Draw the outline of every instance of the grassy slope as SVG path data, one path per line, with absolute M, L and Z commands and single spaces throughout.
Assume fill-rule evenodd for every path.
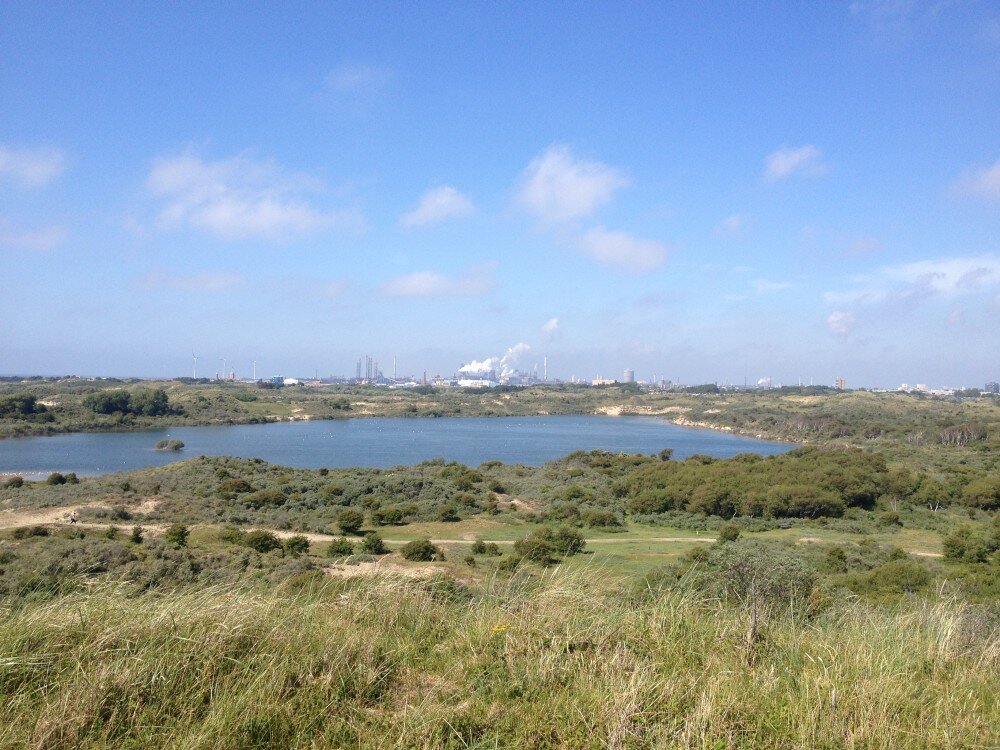
M 608 596 L 588 587 L 584 576 L 555 572 L 538 584 L 500 581 L 470 600 L 429 585 L 382 579 L 323 584 L 317 589 L 253 593 L 217 588 L 133 599 L 107 588 L 0 613 L 0 747 L 319 748 L 453 747 L 458 748 L 727 748 L 986 748 L 1000 743 L 997 697 L 1000 686 L 1000 643 L 984 632 L 975 612 L 954 604 L 905 604 L 897 612 L 847 604 L 806 620 L 778 616 L 766 623 L 763 640 L 748 650 L 746 613 L 673 595 L 655 600 Z

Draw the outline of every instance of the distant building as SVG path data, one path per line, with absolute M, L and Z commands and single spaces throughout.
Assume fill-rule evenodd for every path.
M 845 378 L 837 378 L 835 381 L 835 387 L 839 390 L 845 390 Z
M 635 383 L 635 374 L 633 369 L 625 369 L 623 373 L 623 383 Z
M 597 386 L 612 385 L 617 382 L 616 380 L 599 377 L 592 380 L 592 386 Z
M 284 376 L 273 376 L 268 379 L 268 382 L 274 385 L 284 385 Z
M 988 393 L 993 393 L 995 394 L 1000 393 L 1000 383 L 991 381 L 986 383 L 984 391 Z

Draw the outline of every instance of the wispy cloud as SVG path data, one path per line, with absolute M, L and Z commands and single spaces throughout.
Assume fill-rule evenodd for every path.
M 829 314 L 826 320 L 826 324 L 829 331 L 836 336 L 847 336 L 852 332 L 856 324 L 856 319 L 854 314 L 846 311 L 834 311 Z
M 485 295 L 493 291 L 495 284 L 494 274 L 498 266 L 496 262 L 491 261 L 472 266 L 460 275 L 452 276 L 433 271 L 421 271 L 393 278 L 384 283 L 381 288 L 382 295 L 392 297 L 475 297 Z
M 342 94 L 360 94 L 367 95 L 376 93 L 385 87 L 392 79 L 392 71 L 388 68 L 364 64 L 343 64 L 330 71 L 326 78 L 325 83 L 328 89 L 334 92 Z
M 60 245 L 66 240 L 67 232 L 63 227 L 53 226 L 29 230 L 16 230 L 10 227 L 6 222 L 0 221 L 0 246 L 18 250 L 25 250 L 41 252 L 49 251 Z
M 416 207 L 411 211 L 400 217 L 400 222 L 404 227 L 411 228 L 433 225 L 449 219 L 467 217 L 475 212 L 475 207 L 471 200 L 453 187 L 445 185 L 428 190 L 420 199 Z
M 62 174 L 65 163 L 65 157 L 62 150 L 54 148 L 22 148 L 0 145 L 0 181 L 7 179 L 24 187 L 41 187 L 51 182 Z
M 828 292 L 825 296 L 826 300 L 834 304 L 872 304 L 902 302 L 917 303 L 932 297 L 955 298 L 973 294 L 993 291 L 1000 286 L 1000 259 L 993 256 L 978 256 L 928 260 L 883 267 L 874 274 L 860 279 L 857 287 L 841 292 Z
M 791 282 L 777 282 L 765 279 L 757 279 L 750 282 L 758 294 L 786 290 L 792 287 Z
M 716 227 L 714 232 L 717 236 L 730 239 L 743 239 L 750 220 L 750 215 L 743 213 L 733 213 L 721 221 Z
M 141 288 L 152 290 L 162 290 L 179 291 L 191 293 L 216 293 L 230 291 L 246 284 L 246 279 L 241 273 L 224 271 L 214 272 L 202 272 L 191 274 L 177 273 L 161 269 L 153 269 L 138 278 L 135 283 Z
M 1000 200 L 1000 159 L 989 167 L 968 170 L 964 175 L 957 180 L 954 186 L 960 193 L 986 198 L 990 200 Z
M 332 229 L 359 232 L 364 230 L 364 220 L 356 209 L 322 210 L 312 205 L 305 196 L 322 190 L 322 183 L 305 175 L 288 173 L 272 162 L 259 162 L 243 156 L 217 161 L 205 161 L 192 153 L 179 156 L 160 158 L 155 161 L 147 179 L 147 186 L 154 195 L 167 201 L 159 214 L 159 224 L 164 227 L 188 226 L 229 240 L 255 237 L 276 240 Z
M 648 272 L 657 269 L 666 262 L 670 248 L 667 244 L 652 240 L 638 238 L 626 232 L 616 231 L 609 231 L 602 227 L 596 227 L 581 234 L 577 241 L 579 248 L 587 255 L 601 264 L 636 273 Z
M 554 340 L 560 337 L 562 333 L 560 319 L 557 317 L 552 317 L 541 326 L 541 332 L 544 338 L 548 341 Z
M 517 197 L 518 203 L 526 210 L 547 222 L 554 223 L 576 220 L 592 214 L 597 208 L 610 202 L 617 190 L 629 184 L 627 176 L 619 170 L 599 162 L 577 159 L 566 146 L 557 145 L 551 147 L 531 162 L 522 175 Z
M 784 147 L 777 150 L 768 155 L 765 161 L 765 178 L 772 182 L 787 178 L 795 174 L 814 175 L 823 174 L 827 168 L 823 161 L 821 149 L 813 145 L 807 144 L 799 147 Z

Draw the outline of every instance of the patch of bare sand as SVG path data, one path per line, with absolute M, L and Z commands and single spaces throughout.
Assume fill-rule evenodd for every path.
M 435 574 L 448 571 L 448 567 L 443 564 L 430 562 L 422 563 L 403 564 L 398 554 L 391 554 L 369 562 L 364 562 L 352 565 L 345 564 L 328 566 L 323 570 L 330 576 L 344 578 L 383 576 L 390 577 L 399 577 L 415 579 L 425 578 Z
M 620 404 L 608 406 L 598 407 L 594 413 L 610 416 L 621 416 L 621 414 L 647 416 L 657 416 L 678 413 L 684 413 L 690 411 L 690 407 L 675 406 L 656 408 L 649 406 Z

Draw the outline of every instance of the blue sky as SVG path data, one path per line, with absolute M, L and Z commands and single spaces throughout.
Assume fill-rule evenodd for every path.
M 1000 377 L 1000 11 L 994 2 L 839 2 L 835 3 L 427 3 L 75 4 L 7 2 L 0 6 L 0 373 L 179 375 L 189 373 L 192 351 L 207 375 L 228 359 L 245 376 L 256 358 L 259 374 L 351 374 L 357 357 L 371 353 L 387 368 L 395 354 L 401 373 L 452 373 L 463 363 L 516 349 L 526 370 L 548 356 L 551 374 L 563 378 L 619 375 L 624 368 L 684 382 L 807 381 L 891 387 L 902 382 L 977 386 Z

